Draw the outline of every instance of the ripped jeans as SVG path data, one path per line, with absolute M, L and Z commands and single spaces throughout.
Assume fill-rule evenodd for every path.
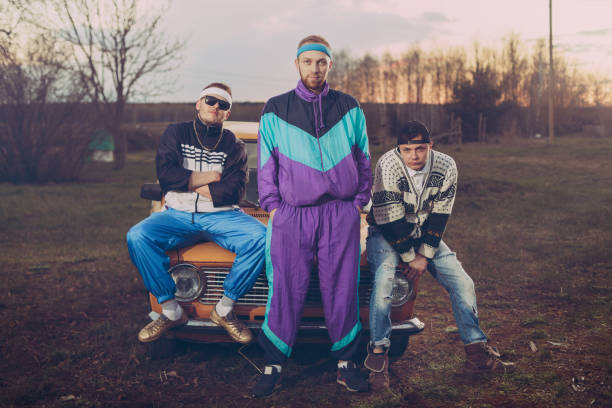
M 370 341 L 372 345 L 390 347 L 391 323 L 391 296 L 396 267 L 399 263 L 399 255 L 385 239 L 382 234 L 376 227 L 370 226 L 367 241 L 367 259 L 374 277 L 374 283 L 370 303 L 369 323 L 370 329 Z M 476 298 L 473 281 L 464 270 L 454 254 L 442 240 L 432 261 L 434 268 L 430 265 L 428 269 L 432 275 L 446 290 L 449 294 L 453 313 L 460 337 L 464 344 L 487 341 L 487 338 L 479 326 Z

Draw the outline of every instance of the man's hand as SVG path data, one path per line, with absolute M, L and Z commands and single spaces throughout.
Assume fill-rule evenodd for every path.
M 427 270 L 428 263 L 428 259 L 421 254 L 417 253 L 415 259 L 408 263 L 409 271 L 406 277 L 411 281 L 420 276 Z
M 402 275 L 408 279 L 410 279 L 408 277 L 410 273 L 410 269 L 409 264 L 402 262 L 401 259 L 397 267 Z
M 217 182 L 221 180 L 221 173 L 215 171 L 199 172 L 195 171 L 191 173 L 189 181 L 189 190 L 196 191 L 199 187 L 206 186 L 213 182 Z
M 195 192 L 212 200 L 212 197 L 208 185 L 204 185 L 204 186 L 199 187 L 194 190 Z
M 206 173 L 209 173 L 210 180 L 208 184 L 212 183 L 213 182 L 218 182 L 221 180 L 222 174 L 218 172 L 214 171 L 211 171 Z

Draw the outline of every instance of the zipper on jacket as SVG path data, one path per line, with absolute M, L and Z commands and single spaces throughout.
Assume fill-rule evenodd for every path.
M 322 171 L 325 171 L 323 160 L 322 149 L 320 144 L 320 140 L 319 129 L 317 122 L 316 107 L 316 103 L 317 102 L 313 101 L 313 111 L 314 125 L 317 142 L 320 154 L 321 165 Z M 322 108 L 322 102 L 320 99 L 320 108 Z M 319 120 L 323 120 L 320 117 Z
M 197 213 L 197 205 L 199 200 L 200 194 L 196 192 L 196 199 L 194 205 L 194 211 L 192 214 L 192 224 L 194 224 L 194 221 L 195 213 Z M 199 167 L 200 167 L 199 171 L 201 172 L 202 168 L 202 150 L 200 150 L 199 157 Z
M 318 132 L 317 130 L 317 141 L 319 149 L 320 155 L 321 164 L 322 168 L 322 171 L 326 171 L 325 170 L 323 162 L 322 148 L 321 147 Z

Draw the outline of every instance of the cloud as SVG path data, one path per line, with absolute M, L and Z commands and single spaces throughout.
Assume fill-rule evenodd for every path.
M 593 50 L 597 48 L 594 44 L 591 44 L 583 42 L 576 42 L 574 43 L 560 43 L 555 45 L 558 51 L 565 52 L 569 54 L 582 54 L 589 53 Z
M 424 12 L 423 16 L 425 20 L 434 23 L 441 23 L 450 22 L 451 20 L 445 14 L 437 12 Z
M 612 32 L 612 27 L 608 28 L 606 28 L 594 30 L 591 30 L 581 31 L 577 33 L 578 35 L 587 36 L 602 36 L 602 35 L 606 36 L 611 34 Z
M 266 34 L 271 34 L 286 33 L 293 30 L 296 26 L 295 22 L 293 21 L 296 16 L 296 9 L 290 9 L 275 15 L 270 15 L 253 23 L 253 27 L 254 29 Z

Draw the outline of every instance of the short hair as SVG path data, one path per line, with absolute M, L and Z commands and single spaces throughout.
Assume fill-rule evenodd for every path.
M 231 90 L 231 88 L 226 84 L 219 82 L 213 82 L 203 88 L 203 90 L 213 87 L 221 88 L 229 93 L 229 95 L 233 97 Z
M 324 38 L 322 36 L 316 35 L 309 35 L 301 40 L 298 45 L 298 49 L 303 45 L 309 43 L 316 43 L 325 45 L 330 51 L 332 48 L 328 41 Z
M 422 123 L 418 121 L 414 120 L 405 123 L 400 129 L 397 139 L 397 145 L 406 144 L 410 144 L 410 141 L 416 138 L 421 134 L 423 141 L 422 143 L 427 143 L 431 142 L 430 133 L 427 127 Z

